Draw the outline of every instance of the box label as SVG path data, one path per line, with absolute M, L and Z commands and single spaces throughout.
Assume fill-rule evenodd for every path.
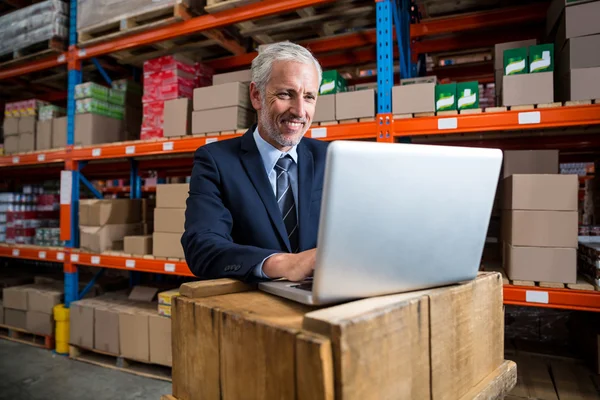
M 534 112 L 522 112 L 518 114 L 518 120 L 519 124 L 539 124 L 541 121 L 541 114 L 538 110 Z
M 45 154 L 41 153 L 43 154 L 38 154 L 37 157 L 38 162 L 44 162 L 46 158 Z
M 164 266 L 164 270 L 167 272 L 175 272 L 175 264 L 171 263 L 165 263 Z
M 60 261 L 64 261 L 65 257 L 65 254 L 62 252 L 57 252 L 56 257 L 57 260 Z
M 135 268 L 136 263 L 135 260 L 126 260 L 126 267 L 129 268 Z
M 98 256 L 92 256 L 91 259 L 91 263 L 94 264 L 100 264 L 100 257 Z
M 127 146 L 125 150 L 125 153 L 129 155 L 131 154 L 135 154 L 135 146 Z
M 549 296 L 548 292 L 540 291 L 533 291 L 527 290 L 526 293 L 526 302 L 539 303 L 548 304 L 549 302 Z
M 438 121 L 438 128 L 439 130 L 452 129 L 457 129 L 457 121 L 458 121 L 456 117 L 451 117 L 453 118 L 439 118 Z
M 312 129 L 311 130 L 311 137 L 314 138 L 323 138 L 327 137 L 327 128 L 314 128 Z

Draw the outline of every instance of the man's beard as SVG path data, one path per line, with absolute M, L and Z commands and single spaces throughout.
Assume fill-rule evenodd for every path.
M 263 104 L 262 108 L 259 111 L 259 120 L 263 122 L 264 133 L 271 139 L 283 147 L 291 147 L 295 146 L 299 143 L 306 132 L 306 121 L 304 132 L 300 135 L 292 137 L 287 137 L 281 134 L 275 122 L 270 117 L 267 107 Z

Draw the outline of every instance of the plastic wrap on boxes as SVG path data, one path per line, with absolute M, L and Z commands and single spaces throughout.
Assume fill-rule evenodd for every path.
M 124 117 L 124 110 L 123 106 L 116 105 L 103 101 L 92 98 L 87 98 L 85 99 L 81 99 L 76 101 L 76 113 L 81 114 L 88 113 L 92 113 L 109 117 L 122 120 Z
M 56 118 L 66 115 L 66 109 L 62 108 L 55 105 L 45 105 L 40 107 L 39 111 L 39 115 L 38 120 L 43 121 L 50 120 Z
M 48 0 L 41 3 L 35 4 L 5 15 L 0 18 L 0 36 L 3 40 L 0 43 L 0 55 L 8 54 L 16 50 L 22 49 L 31 45 L 51 39 L 55 37 L 66 38 L 68 21 L 67 12 L 68 8 L 65 2 L 55 0 Z
M 40 100 L 34 99 L 22 101 L 18 102 L 6 103 L 5 108 L 5 117 L 16 117 L 37 116 L 40 108 L 44 106 L 48 105 L 48 103 Z
M 87 82 L 75 86 L 75 99 L 83 99 L 92 98 L 103 101 L 108 101 L 109 91 L 107 87 L 97 84 L 93 82 Z
M 164 8 L 178 4 L 185 4 L 193 8 L 199 8 L 194 5 L 201 2 L 197 0 L 100 0 L 77 0 L 77 30 L 83 30 L 116 22 L 129 17 L 164 9 Z

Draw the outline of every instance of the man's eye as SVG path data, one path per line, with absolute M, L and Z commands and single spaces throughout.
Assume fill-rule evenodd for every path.
M 282 92 L 278 94 L 278 97 L 282 98 L 286 98 L 290 97 L 289 93 L 286 92 Z
M 308 95 L 304 97 L 309 100 L 314 100 L 315 98 L 315 96 L 313 95 Z

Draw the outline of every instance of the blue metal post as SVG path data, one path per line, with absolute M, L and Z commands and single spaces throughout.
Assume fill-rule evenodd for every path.
M 138 165 L 138 161 L 132 158 L 130 160 L 130 199 L 141 199 L 141 178 L 139 174 Z
M 100 63 L 97 59 L 97 58 L 94 57 L 91 59 L 94 64 L 102 76 L 108 84 L 108 85 L 112 86 L 112 81 L 108 74 L 104 69 Z
M 391 113 L 392 109 L 391 104 L 391 98 L 393 83 L 393 27 L 392 2 L 396 0 L 384 0 L 376 2 L 377 56 L 378 97 L 378 114 Z
M 98 271 L 90 281 L 78 295 L 78 299 L 81 299 L 85 297 L 85 296 L 91 289 L 95 284 L 98 278 L 104 273 L 105 269 L 104 270 L 103 268 Z
M 75 86 L 82 82 L 81 64 L 74 66 L 69 60 L 68 81 L 67 120 L 67 145 L 74 145 L 75 119 Z M 76 248 L 79 246 L 79 223 L 78 219 L 79 201 L 79 167 L 72 168 L 72 174 L 71 181 L 72 185 L 70 210 L 71 208 L 71 238 L 67 243 L 67 247 Z M 78 300 L 78 271 L 75 265 L 68 269 L 73 272 L 65 272 L 65 306 L 69 307 L 71 302 Z M 77 43 L 77 0 L 71 0 L 70 5 L 69 28 L 69 45 L 74 47 Z
M 97 199 L 102 199 L 103 197 L 102 193 L 95 188 L 80 171 L 79 173 L 80 181 L 88 188 Z

